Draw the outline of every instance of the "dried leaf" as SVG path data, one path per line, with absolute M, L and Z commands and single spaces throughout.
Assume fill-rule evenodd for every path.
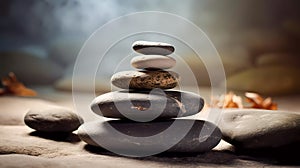
M 220 108 L 243 108 L 242 101 L 241 97 L 234 94 L 233 92 L 229 92 L 229 93 L 225 95 L 220 97 L 217 99 L 212 99 L 212 104 L 213 104 L 212 106 Z
M 248 107 L 243 106 L 242 99 L 240 96 L 238 96 L 232 92 L 230 92 L 225 95 L 223 95 L 217 98 L 218 99 L 212 98 L 212 107 L 223 108 L 255 108 L 260 109 L 277 110 L 277 104 L 272 102 L 272 99 L 269 97 L 265 99 L 263 97 L 256 93 L 251 92 L 247 92 L 245 93 L 246 101 L 250 103 L 251 105 L 252 106 Z
M 263 99 L 259 94 L 251 92 L 247 92 L 245 93 L 246 101 L 248 101 L 250 103 L 261 104 L 263 101 Z
M 5 89 L 2 89 L 1 87 L 0 91 L 0 95 L 4 95 L 6 93 Z
M 272 102 L 272 101 L 271 97 L 265 98 L 267 99 L 262 98 L 259 94 L 250 92 L 246 92 L 245 94 L 246 98 L 246 101 L 252 104 L 253 105 L 248 108 L 252 108 L 264 109 L 271 110 L 277 110 L 278 108 L 277 109 L 277 104 Z
M 242 101 L 241 97 L 236 95 L 232 92 L 229 92 L 226 96 L 225 94 L 225 99 L 224 101 L 223 108 L 243 108 Z
M 33 90 L 25 87 L 24 84 L 19 81 L 14 73 L 10 72 L 8 75 L 8 77 L 4 77 L 2 80 L 2 85 L 5 87 L 1 90 L 0 91 L 0 95 L 7 94 L 11 94 L 21 96 L 35 96 L 38 94 Z

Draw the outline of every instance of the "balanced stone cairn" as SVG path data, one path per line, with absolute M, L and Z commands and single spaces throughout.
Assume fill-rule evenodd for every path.
M 220 142 L 221 138 L 221 133 L 218 127 L 209 122 L 200 120 L 182 119 L 173 119 L 175 118 L 189 116 L 199 113 L 202 109 L 204 105 L 204 100 L 199 95 L 189 92 L 170 90 L 178 85 L 179 77 L 177 73 L 165 70 L 175 66 L 176 60 L 170 56 L 175 50 L 174 46 L 166 43 L 142 41 L 136 41 L 132 47 L 134 51 L 144 55 L 136 56 L 131 60 L 131 65 L 140 71 L 124 71 L 114 74 L 111 79 L 111 83 L 115 86 L 124 90 L 106 93 L 99 96 L 94 99 L 91 105 L 92 112 L 105 117 L 118 119 L 120 120 L 97 121 L 88 122 L 80 126 L 78 130 L 78 134 L 81 139 L 90 145 L 108 148 L 108 150 L 121 152 L 135 150 L 157 150 L 165 148 L 173 141 L 177 143 L 175 143 L 165 150 L 168 152 L 205 152 L 210 150 Z M 160 134 L 155 141 L 146 138 L 141 142 L 139 138 L 154 136 Z M 110 130 L 114 129 L 127 136 L 119 137 Z M 166 131 L 172 128 L 173 124 L 177 127 L 172 131 Z M 179 135 L 183 136 L 176 142 L 174 140 L 178 139 Z M 137 139 L 128 137 L 138 137 Z M 163 132 L 169 132 L 164 134 Z

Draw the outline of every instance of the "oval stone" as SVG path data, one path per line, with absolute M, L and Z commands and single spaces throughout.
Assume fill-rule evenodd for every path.
M 134 57 L 131 61 L 131 65 L 135 68 L 140 69 L 168 69 L 174 67 L 176 64 L 176 60 L 173 58 L 168 56 L 154 55 L 141 55 L 143 56 L 138 56 Z
M 147 90 L 156 88 L 165 89 L 170 89 L 176 87 L 178 83 L 179 77 L 180 76 L 176 73 L 171 71 L 166 71 L 161 70 L 157 71 L 125 71 L 119 72 L 113 75 L 111 79 L 111 83 L 115 86 L 124 89 L 132 89 Z
M 171 45 L 171 44 L 159 42 L 141 41 L 137 41 L 133 43 L 132 47 L 136 52 L 147 55 L 168 55 L 172 54 L 175 50 L 174 46 Z
M 25 115 L 24 120 L 25 124 L 31 128 L 42 132 L 71 132 L 75 130 L 80 126 L 83 121 L 83 119 L 79 116 L 68 109 L 63 107 L 49 106 L 50 107 L 42 110 L 31 110 Z
M 193 115 L 199 113 L 202 109 L 204 105 L 204 100 L 198 95 L 190 92 L 172 91 L 157 92 L 141 91 L 116 91 L 101 95 L 95 98 L 91 104 L 91 108 L 95 113 L 106 117 L 128 119 L 132 118 L 138 120 L 149 120 L 155 115 L 158 117 L 155 119 L 166 119 L 171 118 L 188 116 Z
M 145 123 L 140 123 L 118 120 L 100 122 L 102 121 L 96 121 L 85 123 L 79 127 L 78 132 L 79 138 L 88 144 L 95 146 L 106 148 L 113 152 L 118 152 L 119 154 L 130 155 L 145 154 L 149 152 L 172 152 L 199 153 L 210 151 L 213 148 L 220 142 L 222 134 L 218 127 L 211 123 L 206 121 L 198 120 L 176 119 L 177 123 L 175 127 L 175 120 L 156 121 Z M 121 133 L 122 137 L 119 137 L 114 131 L 110 130 L 113 129 Z M 187 128 L 185 132 L 180 132 L 179 128 Z M 168 129 L 173 126 L 173 131 L 165 131 Z M 158 135 L 154 141 L 152 136 Z M 165 151 L 160 150 L 165 149 Z
M 262 110 L 252 109 L 242 110 L 227 110 L 222 113 L 221 121 L 219 122 L 219 126 L 223 134 L 223 139 L 232 144 L 238 148 L 247 149 L 274 149 L 289 146 L 293 148 L 292 144 L 299 144 L 300 140 L 300 114 L 295 112 L 283 111 Z

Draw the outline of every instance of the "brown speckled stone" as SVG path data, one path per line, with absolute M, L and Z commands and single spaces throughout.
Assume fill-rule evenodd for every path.
M 147 90 L 156 88 L 165 89 L 170 89 L 176 87 L 178 83 L 179 77 L 180 76 L 176 73 L 171 71 L 164 71 L 161 70 L 157 71 L 125 71 L 119 72 L 113 75 L 111 79 L 111 83 L 115 86 L 124 89 L 132 89 Z

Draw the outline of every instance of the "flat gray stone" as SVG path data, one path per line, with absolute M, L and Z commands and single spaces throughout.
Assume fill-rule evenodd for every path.
M 171 89 L 177 86 L 179 80 L 179 76 L 177 73 L 170 71 L 166 71 L 160 70 L 158 71 L 122 71 L 117 73 L 113 75 L 111 79 L 111 83 L 115 86 L 124 89 L 134 89 L 147 90 L 156 88 L 165 89 Z
M 190 126 L 187 132 L 181 132 L 175 128 L 175 120 L 170 120 L 150 122 L 145 123 L 116 120 L 102 122 L 98 121 L 89 122 L 82 125 L 78 130 L 78 136 L 87 143 L 94 146 L 106 147 L 112 151 L 117 151 L 123 154 L 129 155 L 140 154 L 166 148 L 164 152 L 177 152 L 200 153 L 209 151 L 213 148 L 220 142 L 222 135 L 218 127 L 209 122 L 200 120 L 188 120 L 176 119 L 177 124 L 176 127 L 183 128 L 188 125 Z M 113 131 L 111 129 L 115 130 L 125 136 L 120 137 Z M 173 127 L 173 131 L 168 131 L 169 127 Z M 174 145 L 170 145 L 171 141 Z M 166 149 L 169 144 L 170 147 Z
M 136 56 L 131 60 L 131 64 L 134 68 L 141 69 L 168 69 L 174 67 L 176 64 L 176 60 L 173 58 L 168 56 L 154 55 L 143 55 L 141 56 Z
M 276 148 L 287 146 L 293 144 L 300 144 L 300 114 L 286 111 L 274 111 L 266 110 L 244 109 L 242 110 L 227 110 L 222 114 L 222 118 L 219 124 L 219 126 L 223 134 L 223 139 L 230 143 L 239 148 L 247 149 Z
M 166 43 L 159 42 L 141 41 L 137 41 L 133 43 L 132 47 L 136 52 L 147 55 L 168 55 L 172 54 L 175 50 L 174 46 L 170 44 Z
M 162 119 L 180 117 L 188 116 L 193 115 L 199 113 L 202 109 L 204 105 L 204 100 L 198 95 L 190 92 L 170 91 L 159 92 L 139 91 L 116 91 L 101 95 L 95 98 L 91 104 L 91 108 L 95 113 L 106 117 L 127 119 L 127 118 L 135 120 L 143 120 Z
M 80 126 L 82 121 L 83 121 L 81 117 L 77 115 L 70 110 L 66 108 L 57 106 L 49 106 L 49 108 L 40 110 L 34 109 L 36 110 L 29 110 L 29 112 L 25 115 L 24 120 L 25 124 L 31 128 L 42 132 L 71 132 L 75 130 Z

